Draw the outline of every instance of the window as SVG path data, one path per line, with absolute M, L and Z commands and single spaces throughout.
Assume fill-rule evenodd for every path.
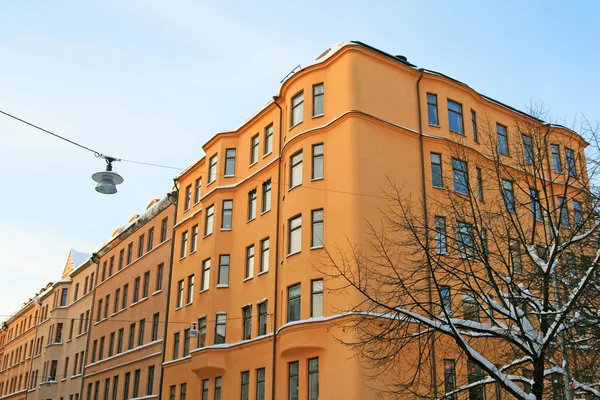
M 153 249 L 154 230 L 154 227 L 153 227 L 149 229 L 148 234 L 147 247 L 147 251 L 149 251 Z
M 427 94 L 428 119 L 428 121 L 429 125 L 438 126 L 439 126 L 438 114 L 437 103 L 437 95 L 428 93 Z
M 102 360 L 104 357 L 104 352 L 105 338 L 103 335 L 100 339 L 99 345 L 98 360 Z
M 222 378 L 220 377 L 216 377 L 215 379 L 215 383 L 214 400 L 221 400 L 221 392 Z
M 308 360 L 308 400 L 319 400 L 319 358 L 313 358 Z
M 301 251 L 301 215 L 293 218 L 289 220 L 288 248 L 288 255 L 297 253 Z
M 249 400 L 249 387 L 250 373 L 249 371 L 245 371 L 241 373 L 241 400 Z
M 537 221 L 542 221 L 541 208 L 539 200 L 539 193 L 536 189 L 530 188 L 530 207 L 532 215 L 532 218 Z
M 252 314 L 252 310 L 251 305 L 248 305 L 242 308 L 243 326 L 243 335 L 242 340 L 246 340 L 251 339 L 251 332 Z
M 508 139 L 507 132 L 507 128 L 504 126 L 496 123 L 497 133 L 498 150 L 501 154 L 505 155 L 509 155 Z
M 292 98 L 292 105 L 291 124 L 291 128 L 300 123 L 303 122 L 303 110 L 304 106 L 303 102 L 304 100 L 303 91 Z
M 202 382 L 202 400 L 208 400 L 209 392 L 209 379 L 204 379 Z
M 199 178 L 195 180 L 194 199 L 194 203 L 198 203 L 200 200 L 201 190 L 201 186 L 202 180 L 203 179 Z
M 60 305 L 61 307 L 65 307 L 67 304 L 68 293 L 68 289 L 64 288 L 61 291 L 61 296 Z
M 124 332 L 124 328 L 120 328 L 118 332 L 117 349 L 117 354 L 121 353 L 123 350 L 123 344 Z
M 266 300 L 258 304 L 258 336 L 264 335 L 266 334 L 267 324 L 267 302 Z
M 225 343 L 226 339 L 226 313 L 216 313 L 215 334 L 214 344 L 221 344 Z
M 447 104 L 448 102 L 448 111 L 449 127 L 450 131 L 463 135 L 464 134 L 463 123 L 462 109 L 462 105 L 453 101 L 448 99 Z
M 264 155 L 271 153 L 273 148 L 273 124 L 269 124 L 265 129 L 264 151 Z
M 259 273 L 265 272 L 268 271 L 269 267 L 269 252 L 270 248 L 269 247 L 270 245 L 269 238 L 268 238 L 261 240 L 261 250 L 260 269 Z
M 101 281 L 104 281 L 106 278 L 107 262 L 106 260 L 103 264 L 102 268 L 101 277 Z
M 577 175 L 575 159 L 573 150 L 566 148 L 565 147 L 566 167 L 567 165 L 568 175 L 571 177 L 577 177 Z
M 482 174 L 481 170 L 478 166 L 476 169 L 477 190 L 478 200 L 483 201 L 484 200 L 483 189 Z
M 324 178 L 324 148 L 323 144 L 317 144 L 312 146 L 312 155 L 313 159 L 312 172 L 312 180 Z
M 55 344 L 56 343 L 61 343 L 62 341 L 62 337 L 63 323 L 57 323 L 56 328 Z
M 217 156 L 216 154 L 210 158 L 209 161 L 208 182 L 208 184 L 210 184 L 216 180 L 217 170 Z
M 246 248 L 246 258 L 245 275 L 245 279 L 247 279 L 253 276 L 254 266 L 254 258 L 255 250 L 254 245 L 252 245 Z
M 439 287 L 440 297 L 440 306 L 441 308 L 440 313 L 442 314 L 446 311 L 450 316 L 452 313 L 451 306 L 451 302 L 450 287 L 448 286 L 441 286 Z
M 232 215 L 233 201 L 231 200 L 224 200 L 223 202 L 222 217 L 222 222 L 221 229 L 224 230 L 231 230 L 232 228 Z
M 323 289 L 324 287 L 322 278 L 311 282 L 311 317 L 319 317 L 323 316 Z
M 151 340 L 154 341 L 158 340 L 159 334 L 159 313 L 155 313 L 153 316 L 152 336 Z
M 483 380 L 484 376 L 483 372 L 480 366 L 473 361 L 469 359 L 467 362 L 468 376 L 468 383 L 474 383 Z M 485 385 L 478 385 L 473 387 L 469 388 L 469 400 L 485 400 Z
M 531 136 L 526 135 L 522 135 L 523 145 L 523 150 L 524 160 L 526 164 L 531 165 L 533 164 L 533 145 Z
M 92 350 L 91 361 L 93 364 L 96 360 L 96 356 L 97 352 L 98 341 L 96 340 L 93 341 Z
M 442 168 L 441 159 L 441 155 L 437 153 L 430 153 L 431 170 L 432 176 L 432 187 L 443 188 Z
M 445 393 L 453 392 L 456 388 L 456 381 L 455 364 L 455 360 L 445 359 L 444 362 L 444 387 Z M 451 400 L 456 400 L 457 398 L 456 393 L 446 396 L 446 399 Z
M 311 248 L 318 248 L 323 247 L 324 243 L 324 222 L 323 209 L 317 210 L 312 210 L 312 220 L 311 243 Z
M 178 331 L 176 332 L 174 332 L 173 341 L 173 359 L 177 359 L 179 354 L 180 336 L 180 332 Z
M 522 272 L 521 254 L 520 249 L 520 242 L 514 239 L 510 239 L 509 244 L 509 248 L 512 264 L 514 274 L 521 274 Z
M 123 294 L 122 309 L 125 309 L 127 305 L 128 291 L 128 284 L 125 284 L 123 288 Z
M 299 365 L 298 361 L 288 363 L 288 400 L 298 400 L 299 398 L 298 394 L 299 374 Z
M 455 159 L 452 159 L 453 177 L 454 191 L 461 194 L 468 194 L 468 170 L 467 163 L 463 161 Z
M 128 400 L 129 396 L 130 376 L 130 374 L 132 373 L 128 372 L 125 375 L 124 389 L 123 398 Z
M 171 385 L 169 391 L 169 400 L 176 400 L 176 387 L 175 385 Z
M 177 290 L 177 308 L 181 308 L 183 305 L 184 284 L 184 280 L 180 280 L 178 281 Z
M 208 235 L 212 234 L 213 230 L 214 208 L 213 204 L 206 209 L 205 223 L 204 236 L 208 236 Z
M 181 238 L 180 257 L 180 258 L 184 258 L 186 256 L 187 252 L 188 232 L 189 231 L 186 231 L 182 233 Z
M 129 243 L 127 249 L 127 265 L 131 264 L 132 260 L 133 248 L 133 243 Z
M 189 210 L 191 203 L 191 197 L 192 187 L 190 183 L 185 189 L 184 207 L 184 211 L 185 211 Z
M 161 243 L 165 241 L 166 241 L 167 237 L 168 219 L 169 218 L 164 218 L 161 222 Z
M 576 262 L 575 257 L 573 253 L 565 253 L 565 259 L 568 271 L 571 277 L 577 276 L 576 275 Z
M 502 182 L 503 190 L 503 196 L 506 208 L 508 212 L 514 213 L 515 211 L 515 200 L 513 188 L 513 184 L 512 182 L 507 180 L 503 180 Z
M 473 110 L 471 110 L 471 116 L 472 128 L 473 140 L 476 142 L 478 142 L 478 136 L 477 123 L 476 112 Z
M 187 293 L 186 304 L 189 304 L 193 302 L 194 282 L 194 277 L 196 277 L 192 274 L 193 275 L 188 276 L 187 283 L 188 287 L 187 288 Z
M 133 396 L 135 398 L 139 396 L 139 391 L 140 375 L 141 371 L 142 370 L 138 369 L 134 371 L 134 377 Z
M 191 248 L 190 254 L 196 252 L 197 248 L 198 230 L 198 225 L 194 225 L 192 228 Z
M 161 264 L 159 264 L 157 268 L 156 279 L 156 291 L 158 291 L 162 290 L 163 273 L 164 265 L 162 262 Z
M 480 315 L 479 304 L 476 297 L 476 294 L 472 292 L 464 292 L 462 297 L 463 303 L 463 316 L 465 320 L 469 320 L 477 322 L 480 322 Z
M 235 174 L 235 165 L 236 149 L 226 149 L 226 153 L 225 166 L 224 176 L 227 177 L 234 176 Z
M 563 197 L 558 197 L 559 214 L 560 224 L 563 227 L 568 227 L 569 223 L 569 218 L 567 210 L 567 206 L 565 201 Z
M 184 357 L 189 355 L 190 347 L 190 329 L 188 328 L 186 329 L 184 329 L 184 338 L 183 351 L 183 355 Z
M 122 270 L 122 269 L 124 265 L 124 249 L 121 249 L 119 253 L 119 257 L 118 268 L 119 271 Z
M 143 298 L 147 298 L 149 294 L 149 287 L 150 273 L 148 270 L 144 275 L 144 279 L 143 288 L 142 292 Z
M 299 185 L 302 184 L 302 171 L 303 155 L 302 150 L 291 156 L 290 165 L 290 189 Z
M 96 320 L 99 321 L 101 320 L 102 315 L 102 311 L 103 299 L 99 299 L 98 303 L 97 316 Z
M 186 383 L 182 383 L 180 386 L 180 400 L 186 400 L 187 390 L 187 385 Z
M 555 173 L 560 173 L 562 172 L 562 168 L 560 154 L 559 145 L 553 144 L 551 146 L 551 150 L 553 169 Z
M 109 357 L 113 356 L 114 352 L 115 336 L 115 332 L 112 332 L 110 335 L 109 341 L 108 356 Z
M 301 284 L 296 284 L 296 285 L 288 287 L 288 303 L 287 322 L 291 322 L 300 320 L 300 310 L 301 302 L 300 304 L 301 296 Z
M 130 350 L 134 347 L 135 329 L 136 325 L 135 323 L 131 323 L 130 326 L 129 338 L 128 349 Z
M 248 194 L 248 220 L 252 220 L 256 217 L 257 201 L 257 191 L 256 189 L 252 189 Z
M 110 295 L 107 295 L 104 309 L 104 318 L 106 319 L 108 317 L 108 313 L 110 302 Z
M 271 179 L 269 179 L 262 183 L 262 211 L 263 213 L 269 211 L 271 208 Z
M 324 87 L 323 83 L 313 85 L 313 117 L 320 116 L 324 114 Z
M 140 279 L 142 278 L 138 277 L 137 277 L 134 282 L 134 288 L 133 299 L 134 303 L 137 303 L 139 300 L 139 292 L 141 280 Z
M 256 370 L 256 400 L 264 400 L 265 398 L 265 368 L 261 368 Z
M 462 222 L 457 222 L 457 244 L 459 252 L 460 257 L 466 258 L 473 255 L 473 245 L 472 228 L 470 224 Z
M 259 151 L 259 135 L 257 134 L 251 138 L 250 160 L 251 165 L 257 162 L 258 161 Z
M 104 400 L 108 400 L 109 396 L 110 386 L 110 378 L 106 378 L 105 380 L 104 391 Z
M 155 366 L 149 366 L 148 370 L 147 389 L 147 395 L 152 395 L 153 391 L 154 379 Z
M 142 346 L 144 342 L 145 330 L 145 319 L 141 319 L 139 322 L 138 341 L 138 346 Z
M 210 281 L 210 270 L 211 258 L 204 260 L 202 266 L 202 274 L 201 291 L 208 290 Z
M 227 286 L 229 281 L 228 279 L 229 275 L 230 257 L 229 255 L 220 255 L 219 260 L 219 264 L 218 285 Z
M 206 317 L 202 317 L 198 318 L 198 342 L 197 347 L 200 348 L 205 346 L 206 342 L 206 332 L 207 326 Z
M 578 200 L 574 200 L 572 201 L 573 205 L 573 215 L 574 221 L 577 226 L 581 225 L 583 221 L 582 209 L 581 202 L 577 201 Z

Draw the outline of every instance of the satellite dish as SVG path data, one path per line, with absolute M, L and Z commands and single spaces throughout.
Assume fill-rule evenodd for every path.
M 107 157 L 106 160 L 107 163 L 106 170 L 101 172 L 98 172 L 92 175 L 93 180 L 98 183 L 95 189 L 98 192 L 104 194 L 115 194 L 117 191 L 117 185 L 123 183 L 124 179 L 117 173 L 112 171 L 112 163 L 115 159 Z

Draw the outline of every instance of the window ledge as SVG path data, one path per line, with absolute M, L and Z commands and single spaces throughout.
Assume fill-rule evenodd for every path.
M 313 115 L 312 117 L 313 119 L 323 117 L 324 115 L 324 113 L 320 113 L 322 114 Z
M 267 270 L 262 271 L 257 274 L 257 276 L 260 276 L 265 274 L 269 272 L 268 268 Z
M 430 127 L 441 128 L 439 124 L 433 124 L 430 123 L 428 124 Z
M 302 121 L 300 121 L 290 127 L 289 130 L 290 131 L 299 125 L 303 123 L 303 119 Z
M 310 247 L 310 251 L 311 250 L 323 249 L 325 247 L 322 245 L 318 245 L 320 246 L 314 246 Z
M 204 239 L 212 235 L 212 231 L 211 233 L 204 235 L 203 238 Z
M 286 256 L 286 258 L 293 256 L 297 254 L 300 254 L 301 253 L 301 249 L 300 251 L 297 251 L 292 253 L 288 253 Z
M 67 379 L 68 378 L 62 378 L 60 382 L 65 382 Z
M 271 209 L 267 209 L 269 210 L 262 211 L 260 215 L 261 216 L 271 211 Z
M 178 306 L 180 307 L 176 307 L 175 310 L 176 311 L 183 309 L 182 308 L 182 306 Z
M 436 186 L 432 184 L 432 188 L 437 189 L 442 189 L 440 190 L 446 189 L 442 186 Z
M 461 132 L 459 132 L 449 129 L 450 132 L 453 133 L 463 136 L 465 136 L 465 133 Z
M 185 304 L 184 306 L 186 307 L 192 304 L 193 304 L 193 299 L 192 301 Z
M 263 159 L 268 156 L 272 154 L 273 152 L 271 151 L 267 153 L 265 153 L 262 157 Z
M 232 231 L 232 228 L 221 228 L 220 231 Z
M 202 289 L 199 293 L 201 294 L 208 291 L 210 289 L 206 288 L 208 289 Z
M 254 278 L 252 277 L 254 276 L 248 276 L 250 277 L 246 277 L 243 281 L 244 282 L 248 281 Z
M 214 180 L 207 183 L 206 187 L 208 187 L 217 181 L 216 180 L 215 178 Z
M 258 161 L 259 160 L 255 161 L 249 165 L 249 168 L 252 167 L 258 163 Z
M 302 185 L 302 183 L 300 183 L 294 186 L 291 186 L 288 190 L 288 192 L 292 191 L 294 189 Z
M 77 338 L 81 337 L 87 333 L 88 332 L 83 332 L 79 334 L 74 338 L 78 339 Z
M 181 256 L 179 260 L 180 261 L 186 258 L 185 254 L 184 256 Z
M 236 176 L 233 174 L 226 174 L 222 176 L 225 178 L 231 178 Z
M 72 340 L 73 339 L 69 339 L 64 343 L 70 343 Z
M 186 214 L 189 210 L 190 212 L 191 207 L 189 207 L 183 210 L 183 214 Z
M 252 218 L 247 220 L 246 223 L 249 223 L 255 220 L 257 218 L 255 217 Z
M 189 255 L 192 255 L 196 253 L 197 251 L 198 250 L 194 250 L 190 252 Z
M 312 182 L 323 180 L 324 180 L 324 177 L 319 177 L 317 178 L 312 178 L 311 181 Z
M 217 284 L 216 288 L 227 288 L 230 286 L 227 284 Z
M 159 290 L 158 290 L 152 293 L 153 296 L 158 294 L 162 292 L 162 289 L 161 289 Z

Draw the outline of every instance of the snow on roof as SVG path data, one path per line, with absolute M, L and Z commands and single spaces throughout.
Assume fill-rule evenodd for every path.
M 71 261 L 73 269 L 76 269 L 86 262 L 91 256 L 91 254 L 76 251 L 75 249 L 71 249 Z

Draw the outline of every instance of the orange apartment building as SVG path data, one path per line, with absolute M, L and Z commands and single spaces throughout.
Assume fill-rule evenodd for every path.
M 328 289 L 336 283 L 325 279 L 319 267 L 324 260 L 324 248 L 349 242 L 364 245 L 367 239 L 365 220 L 379 221 L 382 191 L 388 177 L 414 196 L 436 196 L 431 168 L 451 159 L 448 143 L 460 142 L 473 153 L 485 151 L 477 129 L 484 114 L 494 123 L 500 136 L 522 113 L 479 93 L 462 83 L 435 72 L 417 68 L 401 56 L 393 56 L 358 42 L 342 43 L 324 52 L 316 61 L 285 80 L 276 97 L 236 130 L 218 133 L 202 147 L 206 155 L 175 178 L 180 192 L 174 234 L 174 251 L 162 389 L 162 399 L 372 399 L 376 398 L 361 370 L 350 349 L 339 344 L 335 338 L 345 337 L 339 325 L 350 316 L 342 312 L 361 299 L 351 292 L 344 296 L 328 295 Z M 574 152 L 581 153 L 586 142 L 562 127 L 550 126 L 552 135 L 570 136 Z M 445 360 L 440 358 L 435 364 L 439 392 L 443 393 Z M 467 381 L 466 365 L 455 365 L 454 381 L 461 385 Z M 506 398 L 489 384 L 486 398 Z M 462 125 L 450 129 L 450 115 Z M 516 143 L 508 143 L 512 153 L 521 151 Z M 448 180 L 453 171 L 442 170 Z
M 96 267 L 88 254 L 71 250 L 60 280 L 54 283 L 37 299 L 45 317 L 38 324 L 27 399 L 36 400 L 53 399 L 78 400 L 80 395 L 81 381 L 90 317 L 93 293 L 93 285 Z
M 98 270 L 91 318 L 92 322 L 86 355 L 82 398 L 91 400 L 110 399 L 158 398 L 163 348 L 163 339 L 166 316 L 167 293 L 171 251 L 171 238 L 174 215 L 174 196 L 170 194 L 160 200 L 153 200 L 142 215 L 134 215 L 126 226 L 116 230 L 104 246 L 94 254 L 98 259 Z

